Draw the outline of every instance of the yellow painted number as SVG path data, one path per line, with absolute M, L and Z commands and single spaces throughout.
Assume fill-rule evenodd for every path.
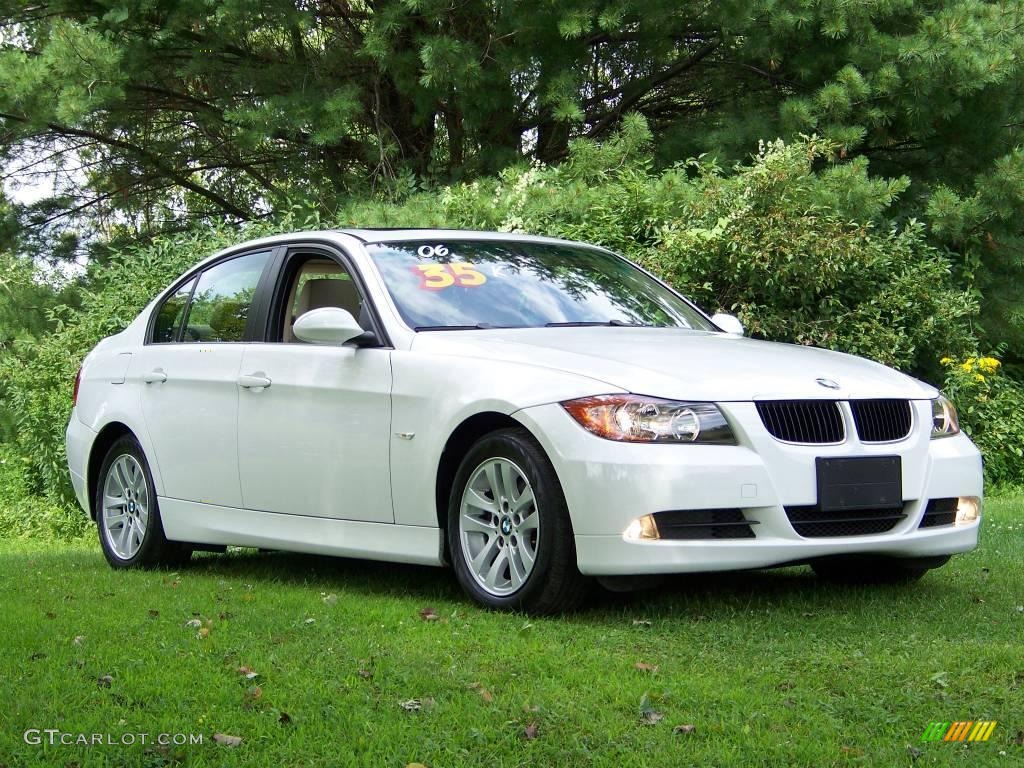
M 486 277 L 469 263 L 454 263 L 450 265 L 451 271 L 457 278 L 458 285 L 465 287 L 473 287 L 481 285 L 486 282 Z
M 426 290 L 441 290 L 456 285 L 463 287 L 474 287 L 482 285 L 486 282 L 486 276 L 468 263 L 454 263 L 450 264 L 417 264 L 413 268 L 420 278 L 420 288 Z
M 451 286 L 455 284 L 455 278 L 448 269 L 448 265 L 444 264 L 422 264 L 416 265 L 416 269 L 421 273 L 421 288 L 429 290 L 440 290 Z

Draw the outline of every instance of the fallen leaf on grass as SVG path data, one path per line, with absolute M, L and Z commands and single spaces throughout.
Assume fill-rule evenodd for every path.
M 406 711 L 417 711 L 422 708 L 422 704 L 421 700 L 415 698 L 399 702 L 399 706 Z
M 147 613 L 150 618 L 156 618 L 160 615 L 158 610 L 153 609 L 149 609 Z
M 250 688 L 246 691 L 245 698 L 247 703 L 250 703 L 258 701 L 262 698 L 262 690 L 260 686 L 257 685 Z
M 373 672 L 369 670 L 364 669 L 360 669 L 356 672 L 361 678 L 369 680 L 373 678 Z
M 427 768 L 427 766 L 421 763 L 410 763 L 406 765 L 406 768 Z
M 531 722 L 523 729 L 522 737 L 526 740 L 535 740 L 539 734 L 539 725 L 535 722 Z
M 494 702 L 494 697 L 492 693 L 485 688 L 483 686 L 480 682 L 473 682 L 468 687 L 472 690 L 477 691 L 482 699 L 488 704 Z
M 237 736 L 220 733 L 214 733 L 212 737 L 214 742 L 232 748 L 239 746 L 242 742 L 242 738 Z
M 189 628 L 199 628 L 203 625 L 201 619 L 195 618 L 188 620 L 184 625 Z
M 247 679 L 253 679 L 259 676 L 259 673 L 255 672 L 251 667 L 243 665 L 238 667 L 237 670 L 238 673 Z
M 907 751 L 910 756 L 912 761 L 916 760 L 923 755 L 923 751 L 915 746 L 907 745 Z
M 278 722 L 281 724 L 286 725 L 291 723 L 292 719 L 290 715 L 287 712 L 281 711 L 278 716 Z
M 74 645 L 81 645 L 84 640 L 85 640 L 85 636 L 83 635 L 78 635 L 74 637 L 72 641 Z
M 664 714 L 654 708 L 649 698 L 648 694 L 644 694 L 640 703 L 640 722 L 645 725 L 653 725 L 658 723 L 664 718 Z
M 652 709 L 653 710 L 648 710 L 642 713 L 640 720 L 643 725 L 653 725 L 658 723 L 664 718 L 664 714 Z
M 47 654 L 40 652 L 35 652 L 29 656 L 29 661 L 35 661 L 40 660 L 46 658 Z
M 686 735 L 691 734 L 695 732 L 695 725 L 691 724 L 680 724 L 673 727 L 673 734 L 679 734 Z
M 306 618 L 303 623 L 307 625 L 309 625 L 315 623 L 315 618 Z
M 864 754 L 862 750 L 856 747 L 855 747 L 845 745 L 841 747 L 841 751 L 845 754 L 850 755 L 856 757 L 862 756 Z
M 210 632 L 210 627 L 201 627 L 196 634 L 199 639 L 204 639 L 209 636 Z
M 333 606 L 337 603 L 338 599 L 337 595 L 332 593 L 327 595 L 322 598 L 323 603 L 329 606 Z
M 659 668 L 658 666 L 643 662 L 638 662 L 634 664 L 634 668 L 640 671 L 653 673 L 657 672 Z
M 785 691 L 790 690 L 795 687 L 795 683 L 787 680 L 780 683 L 775 688 L 780 691 Z
M 110 688 L 113 681 L 113 677 L 108 674 L 102 676 L 97 679 L 97 687 Z
M 631 622 L 633 626 L 639 626 L 648 627 L 652 626 L 652 621 L 645 619 L 635 619 Z
M 440 618 L 438 613 L 432 608 L 428 607 L 420 610 L 419 613 L 420 618 L 425 621 L 436 621 Z
M 46 619 L 51 619 L 51 620 L 56 618 L 56 613 L 55 613 L 51 611 L 47 611 L 45 614 Z
M 1024 746 L 1024 730 L 1018 730 L 1014 738 L 1011 740 L 1014 745 L 1019 746 Z

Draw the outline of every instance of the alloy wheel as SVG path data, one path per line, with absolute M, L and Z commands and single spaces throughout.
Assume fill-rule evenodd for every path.
M 462 496 L 459 517 L 459 534 L 464 557 L 474 580 L 488 593 L 495 596 L 506 596 L 515 593 L 527 582 L 536 562 L 540 532 L 540 518 L 531 483 L 521 468 L 507 458 L 491 458 L 480 464 L 471 474 Z
M 117 557 L 128 561 L 137 555 L 145 539 L 148 525 L 150 498 L 144 470 L 138 460 L 130 454 L 122 454 L 110 466 L 104 480 L 101 510 L 104 534 L 111 549 Z

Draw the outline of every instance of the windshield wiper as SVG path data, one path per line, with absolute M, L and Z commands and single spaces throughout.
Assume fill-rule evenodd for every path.
M 469 325 L 438 325 L 416 326 L 412 329 L 417 332 L 428 331 L 448 331 L 490 329 L 498 327 L 488 323 L 480 323 Z
M 598 327 L 602 326 L 621 327 L 653 327 L 646 324 L 640 323 L 632 323 L 615 319 L 604 321 L 582 321 L 560 322 L 547 322 L 544 327 Z

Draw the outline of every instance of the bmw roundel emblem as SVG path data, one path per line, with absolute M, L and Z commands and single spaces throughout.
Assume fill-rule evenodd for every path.
M 834 390 L 838 390 L 840 387 L 840 383 L 828 378 L 820 377 L 816 379 L 816 383 L 823 387 Z

